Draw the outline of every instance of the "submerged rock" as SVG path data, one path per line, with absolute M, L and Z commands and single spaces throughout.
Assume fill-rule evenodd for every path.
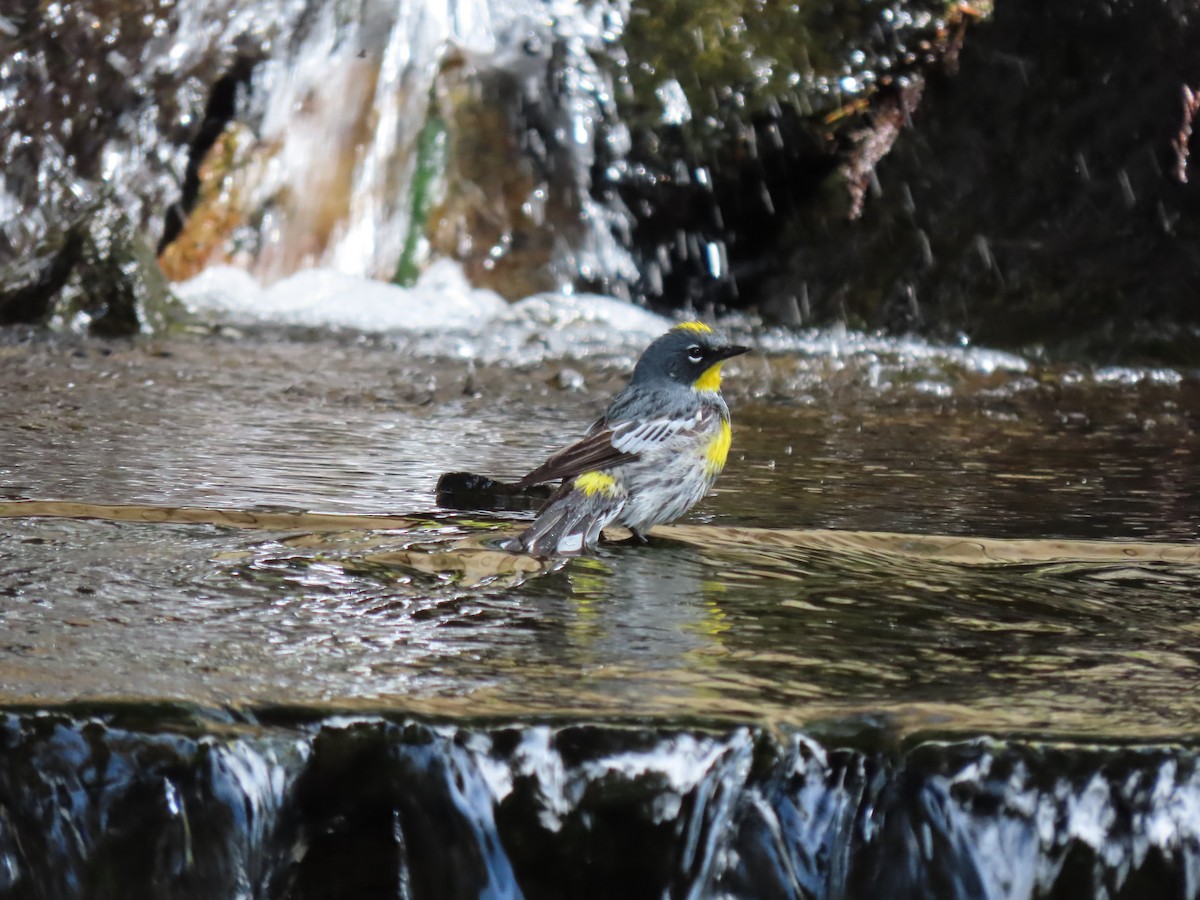
M 702 897 L 985 898 L 1196 897 L 1200 892 L 1200 775 L 1192 749 L 1078 746 L 1010 741 L 925 742 L 897 752 L 870 729 L 847 742 L 740 729 L 729 731 L 582 725 L 477 727 L 357 718 L 307 722 L 275 714 L 272 725 L 184 721 L 146 710 L 80 718 L 51 713 L 10 714 L 0 720 L 0 893 L 7 897 L 244 896 L 311 898 L 338 895 L 393 897 Z

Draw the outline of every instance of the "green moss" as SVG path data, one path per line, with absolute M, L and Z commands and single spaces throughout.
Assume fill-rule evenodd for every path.
M 653 127 L 661 123 L 662 109 L 655 103 L 657 90 L 670 79 L 678 82 L 688 100 L 693 117 L 681 127 L 688 138 L 727 144 L 738 135 L 729 125 L 789 105 L 802 115 L 832 113 L 918 62 L 926 43 L 945 27 L 959 4 L 936 0 L 883 4 L 866 0 L 834 4 L 770 3 L 760 0 L 670 0 L 661 2 L 634 1 L 622 40 L 627 56 L 621 75 L 627 88 L 619 98 L 623 116 L 632 124 Z
M 420 273 L 419 260 L 421 242 L 424 237 L 430 213 L 437 200 L 444 181 L 447 161 L 447 125 L 438 115 L 432 115 L 427 121 L 417 141 L 415 169 L 411 185 L 410 222 L 405 244 L 393 280 L 397 284 L 408 287 L 415 283 Z

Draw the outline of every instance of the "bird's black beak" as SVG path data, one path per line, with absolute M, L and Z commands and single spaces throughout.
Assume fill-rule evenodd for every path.
M 732 345 L 721 349 L 716 352 L 715 356 L 717 360 L 723 360 L 747 353 L 752 348 L 740 346 Z

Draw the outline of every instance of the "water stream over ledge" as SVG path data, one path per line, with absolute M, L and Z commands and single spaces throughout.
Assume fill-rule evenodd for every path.
M 1001 741 L 925 742 L 888 750 L 860 734 L 855 744 L 827 747 L 810 737 L 754 731 L 646 730 L 608 726 L 451 726 L 365 717 L 310 722 L 277 713 L 261 722 L 162 723 L 152 732 L 129 730 L 138 710 L 103 716 L 11 715 L 0 718 L 0 891 L 22 897 L 649 897 L 1194 897 L 1200 865 L 1200 775 L 1187 748 L 1062 747 Z
M 1007 365 L 863 344 L 836 353 L 775 347 L 730 367 L 735 449 L 716 496 L 643 548 L 618 545 L 556 567 L 495 550 L 494 540 L 529 515 L 438 510 L 432 488 L 442 470 L 513 476 L 586 424 L 628 370 L 624 347 L 607 357 L 474 365 L 409 344 L 350 336 L 316 341 L 155 340 L 129 344 L 9 343 L 0 359 L 0 619 L 0 897 L 559 897 L 1196 897 L 1200 891 L 1200 776 L 1196 776 L 1200 492 L 1196 449 L 1200 385 L 1187 373 Z

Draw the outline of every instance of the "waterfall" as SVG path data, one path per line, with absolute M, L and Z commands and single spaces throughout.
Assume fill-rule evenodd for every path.
M 263 63 L 252 79 L 246 119 L 258 122 L 258 146 L 272 149 L 253 190 L 256 206 L 263 208 L 256 270 L 271 281 L 307 265 L 326 265 L 350 274 L 387 278 L 395 269 L 406 237 L 416 142 L 429 110 L 430 93 L 442 60 L 451 44 L 471 53 L 487 54 L 495 48 L 490 11 L 482 0 L 402 0 L 395 2 L 367 1 L 347 15 L 346 4 L 321 3 L 311 11 L 313 20 L 292 49 Z
M 221 193 L 213 207 L 198 214 L 230 227 L 197 262 L 235 261 L 269 283 L 311 265 L 328 267 L 347 274 L 390 280 L 415 246 L 428 259 L 428 242 L 411 231 L 422 226 L 427 206 L 456 187 L 446 183 L 449 171 L 422 157 L 431 151 L 422 138 L 432 122 L 444 129 L 458 104 L 500 80 L 508 85 L 513 107 L 505 112 L 522 151 L 531 139 L 547 149 L 542 163 L 511 159 L 512 166 L 529 165 L 536 187 L 523 202 L 514 202 L 493 246 L 482 246 L 478 234 L 462 240 L 463 256 L 482 255 L 485 271 L 527 232 L 543 231 L 553 250 L 544 263 L 558 289 L 569 289 L 577 280 L 619 288 L 638 277 L 627 247 L 632 220 L 619 204 L 594 196 L 591 181 L 600 143 L 607 159 L 619 157 L 629 143 L 616 119 L 612 85 L 593 58 L 620 35 L 622 13 L 605 3 L 586 7 L 572 0 L 500 2 L 496 0 L 365 0 L 359 4 L 313 0 L 301 11 L 273 16 L 266 55 L 240 89 L 235 112 L 203 171 Z M 547 207 L 572 221 L 579 234 L 571 241 L 554 234 L 561 221 L 547 221 Z M 494 196 L 493 185 L 485 182 L 468 187 Z M 497 183 L 503 172 L 484 173 Z
M 1145 748 L 1006 741 L 919 742 L 902 751 L 886 750 L 887 736 L 858 736 L 856 749 L 741 727 L 724 732 L 591 726 L 464 727 L 362 717 L 260 724 L 211 722 L 208 735 L 192 724 L 138 732 L 111 714 L 79 719 L 43 713 L 0 717 L 0 897 L 489 897 L 670 897 L 989 898 L 1200 897 L 1200 779 L 1193 750 L 1178 746 Z

